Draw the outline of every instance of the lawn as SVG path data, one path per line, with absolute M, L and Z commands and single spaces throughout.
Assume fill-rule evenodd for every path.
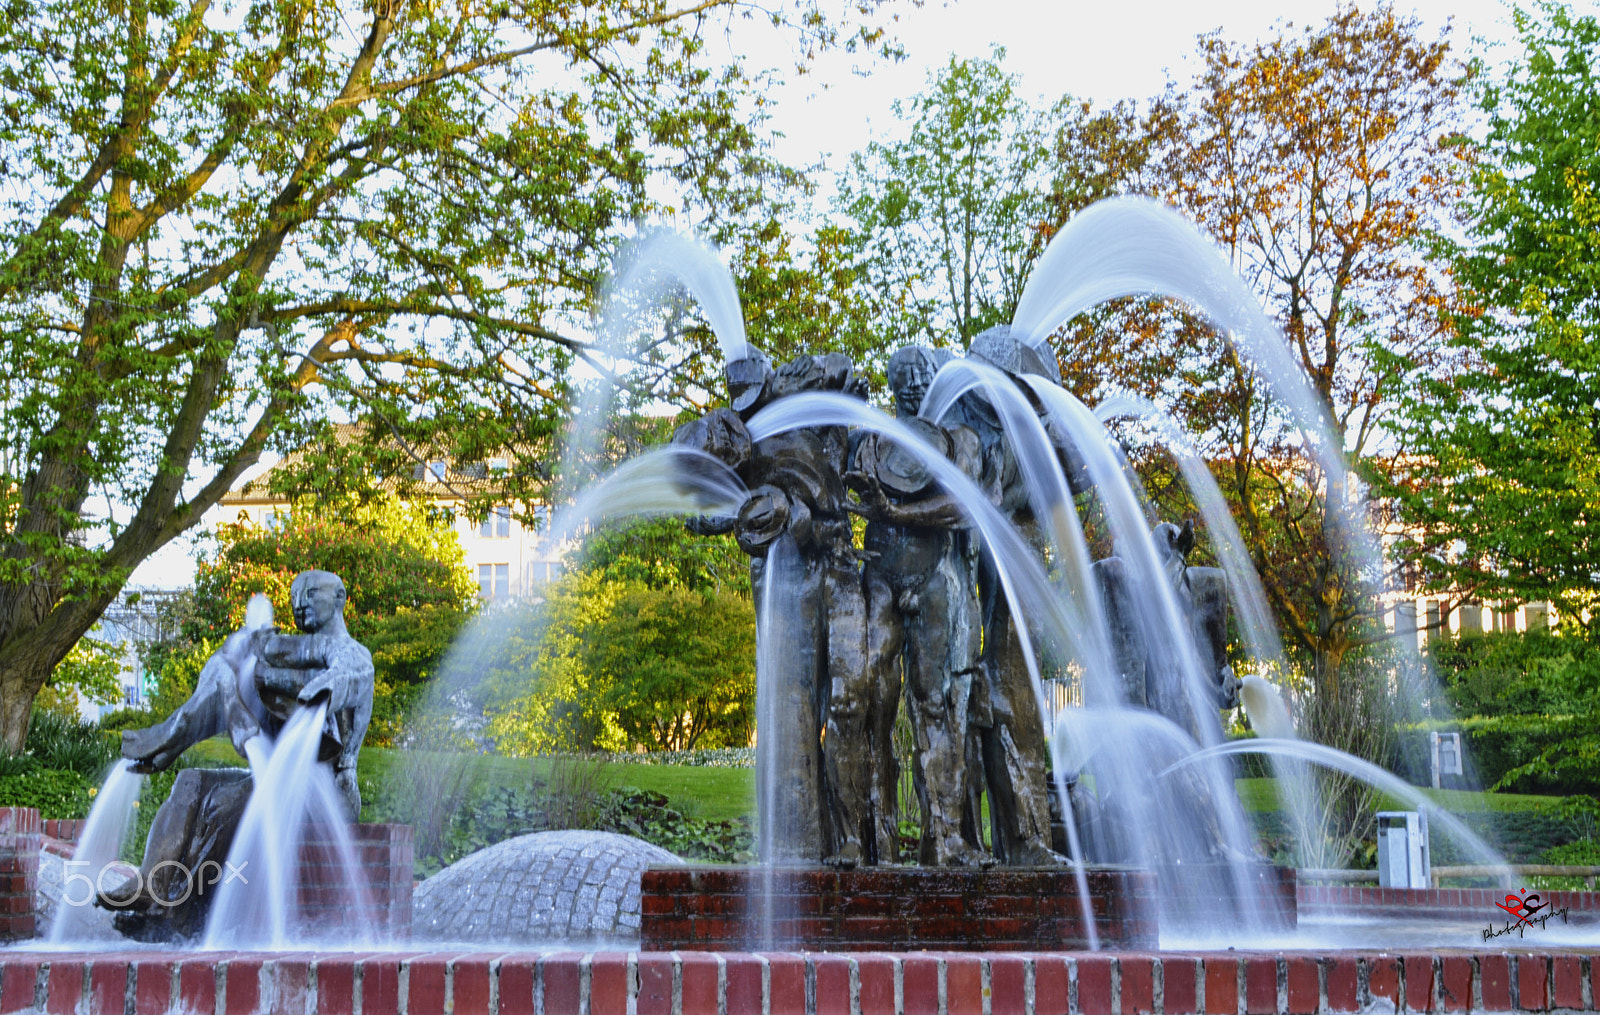
M 689 817 L 710 821 L 727 820 L 753 813 L 753 769 L 598 762 L 567 762 L 571 765 L 595 765 L 599 770 L 593 775 L 602 789 L 628 787 L 657 792 L 667 797 L 671 806 Z M 524 786 L 533 776 L 548 781 L 554 763 L 549 759 L 524 759 L 482 755 L 437 755 L 441 764 L 466 763 L 470 770 L 462 780 L 468 785 Z M 357 774 L 363 786 L 382 787 L 392 779 L 402 778 L 404 751 L 370 747 L 362 749 Z M 243 765 L 227 739 L 220 737 L 195 745 L 185 756 L 190 764 L 210 766 Z
M 1419 791 L 1444 810 L 1454 813 L 1531 811 L 1559 802 L 1561 797 L 1458 790 L 1438 790 L 1418 787 Z M 1243 806 L 1248 811 L 1270 811 L 1279 809 L 1274 780 L 1269 778 L 1241 778 L 1234 781 Z M 1411 805 L 1387 796 L 1380 794 L 1376 810 L 1410 810 Z

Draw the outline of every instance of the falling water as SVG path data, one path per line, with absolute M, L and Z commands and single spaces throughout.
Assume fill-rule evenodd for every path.
M 1219 565 L 1226 574 L 1231 602 L 1250 655 L 1260 661 L 1281 661 L 1284 653 L 1262 584 L 1217 481 L 1171 415 L 1141 396 L 1123 393 L 1108 399 L 1095 407 L 1095 416 L 1103 422 L 1125 415 L 1141 418 L 1155 429 L 1177 464 L 1196 505 Z
M 795 861 L 796 843 L 792 841 L 801 802 L 780 792 L 786 774 L 780 769 L 784 759 L 799 755 L 794 738 L 805 733 L 803 725 L 795 723 L 784 692 L 802 686 L 794 652 L 799 637 L 800 595 L 804 576 L 793 538 L 784 535 L 772 545 L 764 562 L 759 591 L 757 633 L 757 721 L 756 770 L 758 830 L 758 859 L 761 866 L 761 897 L 758 901 L 762 947 L 776 946 L 775 922 L 791 914 L 776 912 L 775 867 L 781 860 Z
M 1503 883 L 1512 884 L 1514 876 L 1503 856 L 1452 814 L 1435 806 L 1423 792 L 1397 776 L 1371 763 L 1324 745 L 1298 740 L 1282 740 L 1259 738 L 1214 746 L 1191 755 L 1171 765 L 1159 774 L 1164 777 L 1188 765 L 1200 763 L 1210 758 L 1253 753 L 1291 757 L 1334 769 L 1361 781 L 1420 810 L 1427 809 L 1430 827 L 1436 824 L 1485 865 L 1502 868 L 1500 877 Z
M 748 357 L 751 353 L 745 330 L 740 303 L 730 271 L 714 251 L 701 243 L 675 232 L 662 231 L 638 243 L 611 287 L 612 293 L 642 296 L 645 304 L 656 304 L 668 278 L 681 282 L 697 302 L 720 346 L 725 363 Z
M 374 912 L 330 770 L 318 761 L 327 706 L 297 708 L 274 743 L 259 734 L 245 743 L 254 786 L 230 850 L 226 869 L 244 875 L 224 880 L 209 915 L 204 940 L 207 949 L 251 947 L 283 950 L 312 938 L 328 938 L 347 946 L 355 945 L 372 930 L 361 921 Z M 349 920 L 318 927 L 309 926 L 298 910 L 301 897 L 301 854 L 309 832 L 333 842 Z
M 131 762 L 118 761 L 97 793 L 73 855 L 74 864 L 88 864 L 78 869 L 91 880 L 96 890 L 101 889 L 103 875 L 119 857 L 123 843 L 133 823 L 137 804 L 145 782 L 145 775 L 130 771 Z M 57 944 L 83 939 L 92 925 L 89 908 L 94 903 L 92 894 L 77 904 L 64 896 L 59 904 L 50 930 L 49 942 Z

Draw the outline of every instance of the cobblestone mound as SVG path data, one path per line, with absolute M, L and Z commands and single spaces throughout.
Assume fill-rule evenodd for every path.
M 412 932 L 415 940 L 506 943 L 536 945 L 599 940 L 622 943 L 637 941 L 640 928 L 640 873 L 649 865 L 683 863 L 670 852 L 631 836 L 591 831 L 560 831 L 531 834 L 508 840 L 469 855 L 418 885 L 414 892 Z

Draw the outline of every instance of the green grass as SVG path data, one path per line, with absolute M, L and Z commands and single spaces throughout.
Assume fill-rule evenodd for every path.
M 601 763 L 600 783 L 608 788 L 628 787 L 657 792 L 667 797 L 669 805 L 690 817 L 711 821 L 730 820 L 753 813 L 753 769 L 690 766 Z M 470 757 L 471 772 L 466 781 L 472 785 L 524 786 L 532 775 L 547 779 L 552 763 L 549 759 L 526 759 L 484 755 Z M 363 747 L 358 765 L 358 778 L 364 783 L 382 786 L 396 773 L 406 753 L 399 750 Z M 185 755 L 185 764 L 197 767 L 243 766 L 245 762 L 238 757 L 226 736 L 195 744 Z
M 1455 813 L 1532 811 L 1559 801 L 1561 797 L 1521 794 L 1494 793 L 1460 790 L 1436 790 L 1429 788 L 1418 788 L 1420 792 L 1442 809 Z M 1267 778 L 1241 778 L 1235 780 L 1236 789 L 1246 811 L 1271 811 L 1279 808 L 1274 780 Z M 1376 810 L 1409 810 L 1411 805 L 1380 793 Z

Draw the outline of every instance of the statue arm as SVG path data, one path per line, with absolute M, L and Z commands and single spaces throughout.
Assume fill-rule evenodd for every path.
M 331 713 L 360 708 L 364 703 L 370 718 L 371 701 L 374 691 L 375 673 L 369 652 L 351 639 L 328 655 L 326 667 L 300 688 L 296 697 L 302 705 L 310 704 L 325 696 Z
M 147 729 L 123 731 L 121 749 L 123 757 L 133 761 L 133 770 L 142 773 L 162 771 L 168 768 L 190 747 L 199 742 L 228 731 L 228 696 L 235 693 L 236 672 L 224 655 L 226 647 L 210 657 L 202 669 L 195 690 L 187 701 L 163 721 Z

